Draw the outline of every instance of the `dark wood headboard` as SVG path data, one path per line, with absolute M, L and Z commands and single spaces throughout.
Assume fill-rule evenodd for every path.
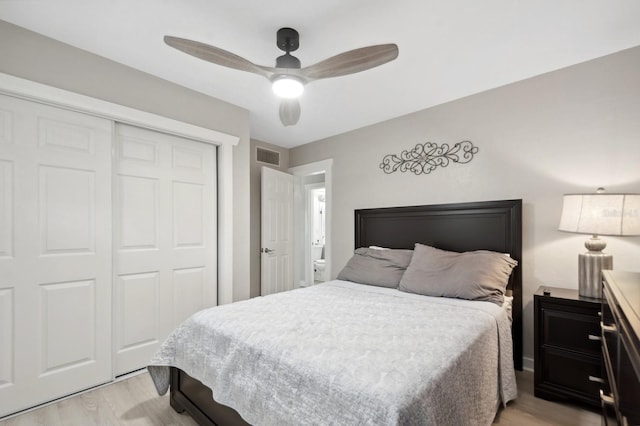
M 517 370 L 522 370 L 522 353 L 523 349 L 522 326 L 522 199 L 403 207 L 364 209 L 355 210 L 355 248 L 374 245 L 383 247 L 413 249 L 416 242 L 456 252 L 484 249 L 504 253 L 509 253 L 512 258 L 518 261 L 518 265 L 512 273 L 508 287 L 513 294 L 513 321 L 512 325 L 514 365 Z

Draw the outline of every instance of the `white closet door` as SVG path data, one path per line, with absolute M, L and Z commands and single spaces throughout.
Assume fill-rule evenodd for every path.
M 0 416 L 112 380 L 111 311 L 111 157 L 112 123 L 99 118 L 0 95 Z
M 123 374 L 146 366 L 159 346 L 172 330 L 191 314 L 203 308 L 217 305 L 216 159 L 214 146 L 126 125 L 116 125 L 116 170 L 114 183 L 115 221 L 114 244 L 115 254 L 114 303 L 116 355 L 116 375 Z

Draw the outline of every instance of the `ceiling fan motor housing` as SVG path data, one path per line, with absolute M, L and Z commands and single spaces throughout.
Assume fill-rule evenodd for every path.
M 276 59 L 276 68 L 300 69 L 301 65 L 300 60 L 289 53 L 299 48 L 299 33 L 294 29 L 285 27 L 277 30 L 277 47 L 286 53 Z
M 284 55 L 280 56 L 276 59 L 276 68 L 280 68 L 299 69 L 301 68 L 301 63 L 299 59 L 293 56 L 288 53 Z
M 277 30 L 277 45 L 279 49 L 286 52 L 286 53 L 294 51 L 299 48 L 299 33 L 294 29 L 285 27 Z

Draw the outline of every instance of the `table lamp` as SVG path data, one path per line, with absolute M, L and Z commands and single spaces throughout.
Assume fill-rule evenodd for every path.
M 606 242 L 600 239 L 598 235 L 621 236 L 627 236 L 640 235 L 640 194 L 605 193 L 603 188 L 598 188 L 597 193 L 585 194 L 564 194 L 562 213 L 558 230 L 576 233 L 589 234 L 593 236 L 585 242 L 587 252 L 579 255 L 579 295 L 598 299 L 602 297 L 602 278 L 601 269 L 613 269 L 613 260 L 611 255 L 602 252 L 606 246 Z

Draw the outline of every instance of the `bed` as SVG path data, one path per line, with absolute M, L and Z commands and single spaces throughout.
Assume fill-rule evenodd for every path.
M 195 314 L 207 326 L 166 344 L 149 366 L 149 371 L 160 394 L 170 387 L 170 404 L 177 412 L 186 411 L 201 425 L 235 425 L 262 424 L 490 424 L 498 405 L 516 397 L 513 368 L 522 370 L 522 268 L 517 265 L 509 277 L 508 290 L 513 297 L 509 326 L 505 327 L 504 309 L 492 303 L 423 296 L 338 280 L 308 288 L 215 308 L 213 315 Z M 374 246 L 398 249 L 413 249 L 416 242 L 454 252 L 485 250 L 504 254 L 521 263 L 522 200 L 498 201 L 355 210 L 355 248 Z M 411 337 L 411 332 L 428 323 L 433 325 L 420 332 L 421 338 L 438 342 L 431 346 Z M 175 362 L 177 352 L 195 355 L 188 361 Z M 276 325 L 269 323 L 271 318 L 283 325 L 279 332 L 269 334 Z M 292 298 L 307 302 L 299 308 L 288 304 Z M 457 348 L 455 357 L 446 354 L 463 342 L 471 342 Z M 292 328 L 288 324 L 302 316 L 305 320 Z M 283 305 L 293 307 L 280 314 L 273 314 Z M 249 316 L 256 322 L 245 327 L 243 321 Z M 218 342 L 214 350 L 202 342 L 214 341 Z M 259 341 L 268 346 L 265 350 L 253 345 Z M 456 359 L 447 363 L 439 360 L 447 357 Z

